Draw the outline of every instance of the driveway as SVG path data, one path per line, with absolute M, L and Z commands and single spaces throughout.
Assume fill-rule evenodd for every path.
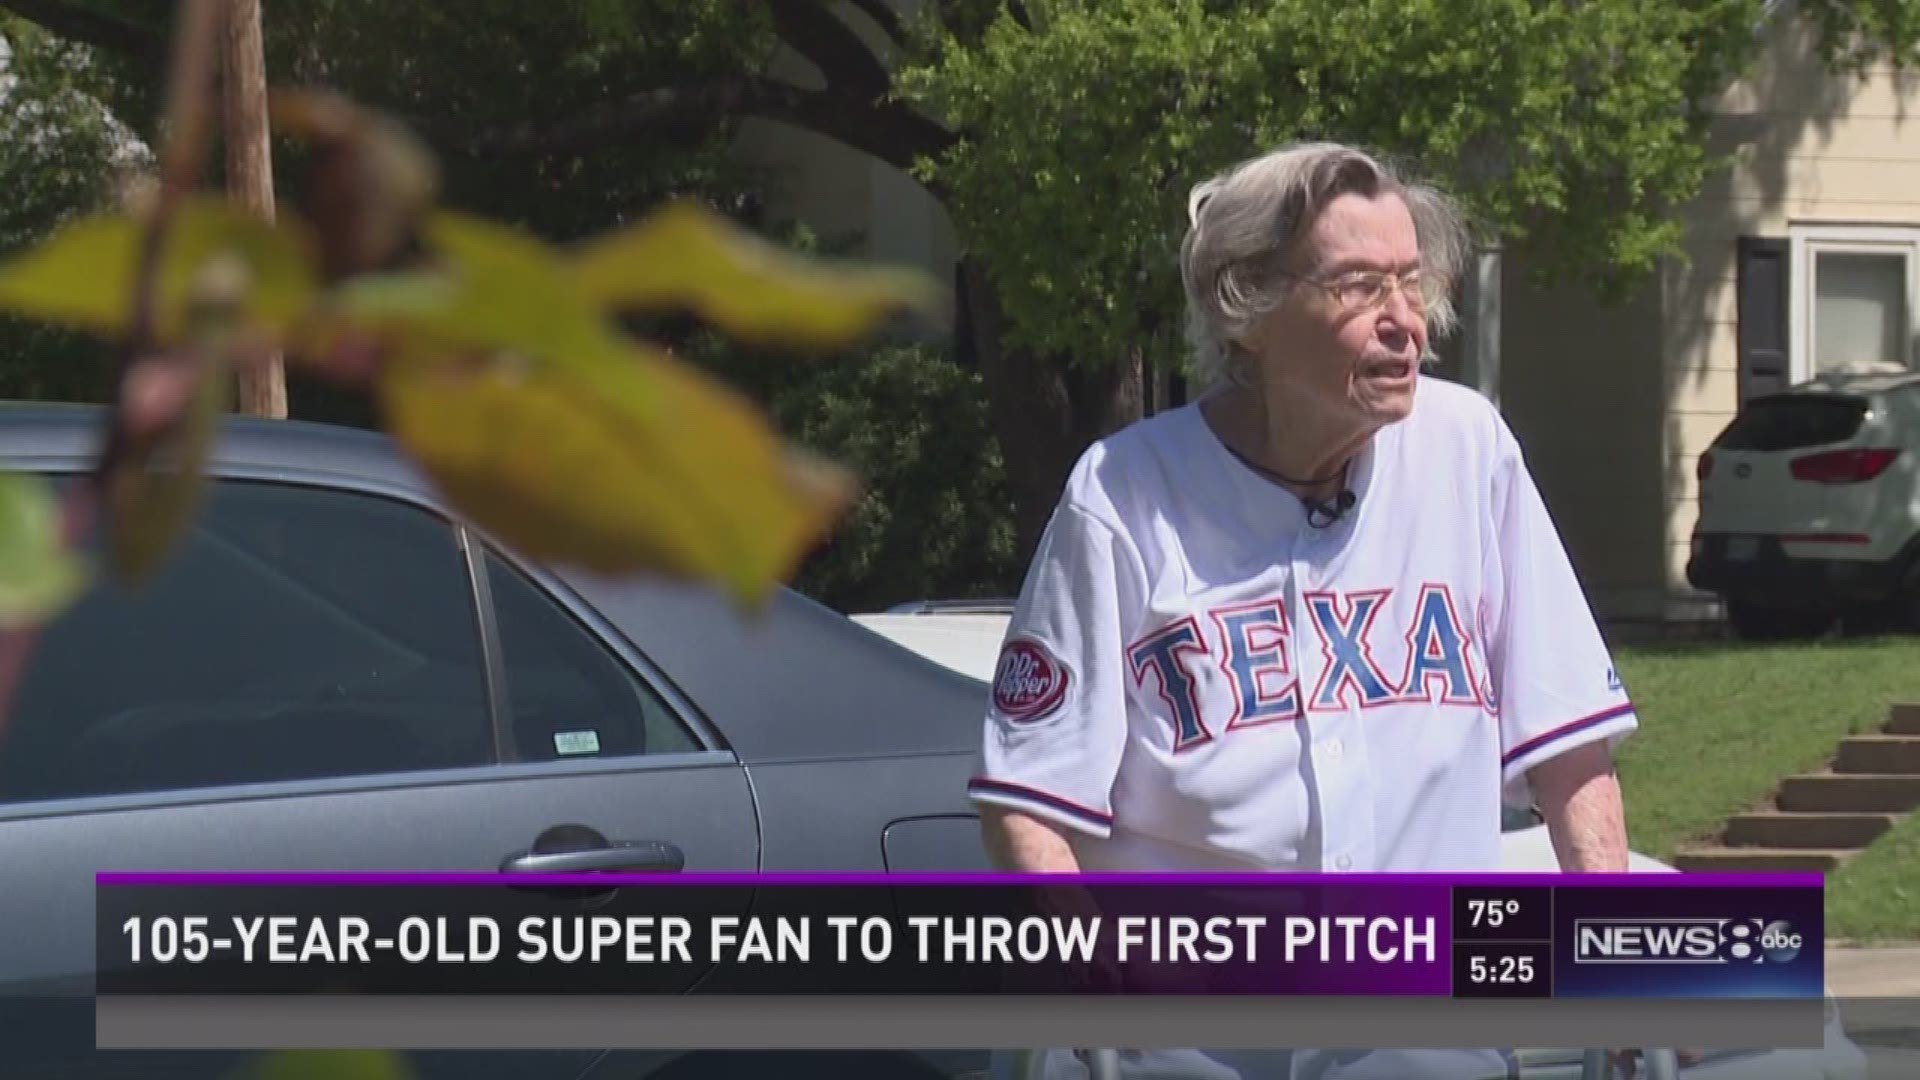
M 1890 947 L 1861 947 L 1829 948 L 1826 957 L 1827 978 L 1834 993 L 1841 998 L 1883 998 L 1904 997 L 1920 999 L 1920 944 Z
M 1835 948 L 1827 950 L 1827 982 L 1840 1002 L 1845 1030 L 1869 1059 L 1869 1080 L 1899 1080 L 1920 1075 L 1920 945 L 1873 948 Z

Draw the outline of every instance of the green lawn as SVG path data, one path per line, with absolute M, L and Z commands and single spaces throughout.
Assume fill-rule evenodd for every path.
M 1668 860 L 1682 844 L 1712 835 L 1727 816 L 1764 803 L 1780 777 L 1820 767 L 1844 735 L 1880 728 L 1891 701 L 1920 699 L 1920 638 L 1889 638 L 1767 646 L 1712 642 L 1616 648 L 1616 664 L 1640 712 L 1641 729 L 1621 747 L 1620 764 L 1632 845 L 1638 851 Z M 1920 938 L 1920 819 L 1910 819 L 1829 881 L 1829 934 L 1837 938 Z
M 1920 814 L 1908 818 L 1829 879 L 1827 910 L 1830 936 L 1865 942 L 1920 941 Z

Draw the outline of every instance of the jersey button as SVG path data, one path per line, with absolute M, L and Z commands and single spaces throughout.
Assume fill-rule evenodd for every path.
M 1335 860 L 1336 867 L 1341 870 L 1346 870 L 1351 868 L 1352 864 L 1352 860 L 1350 856 L 1342 855 Z
M 1330 759 L 1338 760 L 1343 757 L 1344 749 L 1344 745 L 1341 739 L 1336 738 L 1327 741 L 1324 745 L 1327 755 Z

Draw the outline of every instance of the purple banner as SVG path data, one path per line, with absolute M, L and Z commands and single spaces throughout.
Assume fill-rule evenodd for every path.
M 1747 877 L 1623 876 L 967 875 L 356 875 L 113 874 L 99 878 L 97 948 L 100 993 L 187 994 L 568 994 L 817 995 L 1170 994 L 1406 997 L 1661 996 L 1800 996 L 1809 977 L 1820 983 L 1819 875 Z

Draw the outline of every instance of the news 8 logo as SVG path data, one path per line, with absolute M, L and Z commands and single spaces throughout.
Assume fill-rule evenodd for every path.
M 1804 941 L 1792 923 L 1784 920 L 1763 921 L 1756 919 L 1730 921 L 1722 927 L 1721 948 L 1727 960 L 1735 962 L 1743 961 L 1781 963 L 1789 962 L 1798 956 Z
M 1575 964 L 1623 963 L 1670 964 L 1788 963 L 1798 956 L 1804 944 L 1803 937 L 1791 921 L 1780 919 L 1585 919 L 1575 920 Z

